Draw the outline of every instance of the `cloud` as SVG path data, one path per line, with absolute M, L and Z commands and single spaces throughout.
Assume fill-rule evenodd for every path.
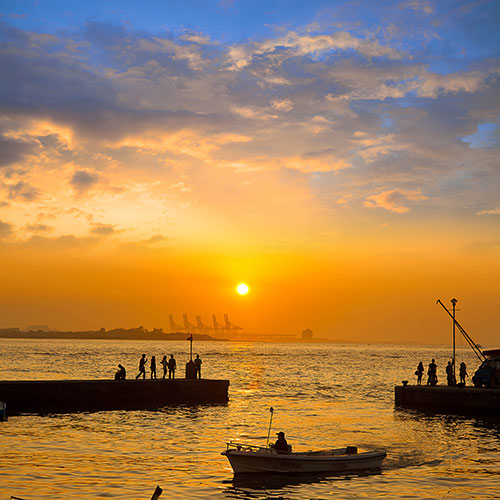
M 70 234 L 53 237 L 49 237 L 37 235 L 32 236 L 27 240 L 22 242 L 18 242 L 17 247 L 25 249 L 34 249 L 38 251 L 72 251 L 76 249 L 81 250 L 89 249 L 100 243 L 100 239 L 95 237 L 80 237 Z
M 201 221 L 207 212 L 227 210 L 227 219 L 237 217 L 220 194 L 231 192 L 241 211 L 267 220 L 266 209 L 256 207 L 255 201 L 269 195 L 265 183 L 270 181 L 281 211 L 293 204 L 292 192 L 321 211 L 356 210 L 354 200 L 365 200 L 365 206 L 405 214 L 426 194 L 442 206 L 455 206 L 459 199 L 481 200 L 481 204 L 468 202 L 467 207 L 496 207 L 498 153 L 494 147 L 471 148 L 463 141 L 477 132 L 479 123 L 496 123 L 500 93 L 498 60 L 476 59 L 473 51 L 454 61 L 445 55 L 449 41 L 440 26 L 432 26 L 428 2 L 415 0 L 399 4 L 390 17 L 418 18 L 415 25 L 331 23 L 329 16 L 308 27 L 279 27 L 269 36 L 240 41 L 214 40 L 206 34 L 189 32 L 152 34 L 129 27 L 88 22 L 83 30 L 47 35 L 1 26 L 0 134 L 0 164 L 16 166 L 2 170 L 13 212 L 24 202 L 39 201 L 56 208 L 50 221 L 56 235 L 73 232 L 74 219 L 64 214 L 71 206 L 108 223 L 89 227 L 93 237 L 116 233 L 118 229 L 137 242 L 164 231 L 156 217 L 182 228 L 189 226 L 184 219 Z M 30 219 L 19 211 L 15 224 L 28 230 Z
M 23 159 L 25 155 L 32 153 L 34 149 L 33 145 L 23 141 L 2 136 L 0 136 L 0 167 L 3 167 L 18 163 Z
M 495 207 L 494 208 L 482 210 L 478 212 L 477 213 L 478 216 L 485 215 L 500 215 L 500 205 Z
M 361 132 L 356 132 L 354 140 L 352 141 L 358 145 L 357 154 L 363 158 L 366 162 L 372 162 L 381 157 L 397 151 L 401 151 L 408 148 L 407 144 L 402 143 L 401 139 L 397 138 L 395 134 L 388 134 L 376 136 L 368 136 L 368 134 Z
M 436 98 L 440 94 L 464 92 L 471 93 L 479 91 L 485 85 L 485 81 L 489 74 L 476 71 L 466 73 L 453 73 L 445 75 L 441 75 L 433 73 L 424 73 L 413 83 L 408 86 L 408 91 L 413 87 L 421 97 Z
M 114 228 L 114 227 L 115 226 L 98 223 L 97 224 L 93 224 L 93 225 L 90 230 L 92 234 L 96 235 L 97 236 L 108 236 L 116 232 Z
M 338 51 L 354 50 L 365 56 L 372 57 L 379 57 L 386 56 L 397 60 L 402 57 L 401 52 L 387 45 L 383 45 L 378 41 L 357 37 L 347 31 L 337 31 L 331 34 L 307 32 L 303 33 L 290 31 L 280 37 L 262 42 L 257 42 L 231 47 L 228 53 L 228 60 L 229 68 L 233 70 L 240 70 L 262 57 L 272 57 L 281 62 L 289 58 L 308 56 L 317 58 L 323 55 Z
M 3 239 L 9 237 L 13 232 L 13 228 L 15 227 L 11 224 L 3 221 L 0 221 L 0 239 Z
M 9 199 L 15 199 L 19 198 L 25 201 L 30 202 L 37 200 L 41 194 L 40 190 L 36 188 L 31 186 L 27 183 L 23 181 L 20 181 L 14 184 L 7 185 Z
M 93 187 L 99 181 L 99 177 L 96 173 L 82 170 L 77 170 L 73 175 L 70 181 L 70 183 L 75 190 L 79 193 L 83 193 L 87 191 Z
M 53 231 L 54 229 L 53 227 L 48 225 L 39 223 L 34 223 L 36 224 L 28 224 L 24 226 L 24 229 L 29 232 L 34 233 L 48 233 Z
M 412 190 L 414 191 L 399 189 L 391 189 L 393 190 L 384 191 L 378 194 L 369 196 L 365 199 L 364 206 L 370 208 L 383 208 L 394 213 L 401 214 L 409 212 L 411 208 L 406 205 L 408 201 L 419 201 L 429 199 L 421 193 L 420 190 Z

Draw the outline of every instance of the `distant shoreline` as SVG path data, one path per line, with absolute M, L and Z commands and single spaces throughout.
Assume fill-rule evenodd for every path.
M 187 340 L 188 336 L 192 335 L 194 340 L 211 341 L 220 340 L 205 334 L 199 334 L 187 332 L 182 332 L 166 333 L 162 331 L 149 331 L 141 329 L 122 330 L 96 331 L 22 331 L 16 328 L 9 329 L 0 329 L 0 338 L 51 339 L 84 339 L 107 340 L 162 340 L 166 341 Z
M 22 331 L 18 328 L 6 328 L 0 329 L 0 339 L 65 339 L 72 340 L 77 339 L 100 340 L 150 340 L 173 341 L 186 340 L 192 335 L 195 341 L 271 342 L 292 343 L 320 343 L 343 344 L 386 345 L 444 346 L 448 344 L 426 344 L 410 341 L 396 341 L 354 340 L 323 338 L 304 339 L 296 338 L 286 335 L 260 334 L 255 336 L 249 335 L 239 338 L 216 338 L 206 334 L 186 332 L 174 332 L 168 333 L 160 329 L 149 331 L 141 328 L 126 329 L 87 331 Z

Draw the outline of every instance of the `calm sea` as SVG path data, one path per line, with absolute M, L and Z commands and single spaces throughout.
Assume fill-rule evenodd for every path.
M 426 366 L 432 357 L 437 358 L 439 383 L 444 383 L 444 368 L 450 356 L 449 349 L 436 347 L 369 345 L 200 342 L 193 345 L 203 360 L 203 377 L 230 379 L 230 399 L 227 405 L 164 408 L 158 411 L 130 411 L 18 416 L 0 424 L 0 499 L 16 496 L 27 500 L 84 499 L 149 500 L 157 484 L 164 489 L 161 499 L 368 499 L 379 497 L 390 499 L 479 499 L 500 498 L 500 420 L 426 414 L 394 408 L 394 385 L 406 378 L 413 382 L 416 365 L 421 359 Z M 135 376 L 140 354 L 161 356 L 173 353 L 182 367 L 188 358 L 189 342 L 18 340 L 1 340 L 0 380 L 44 379 L 89 379 L 112 378 L 118 362 L 126 366 L 129 378 Z M 298 478 L 294 477 L 235 480 L 226 458 L 220 455 L 229 439 L 259 444 L 266 443 L 271 406 L 275 408 L 272 435 L 282 429 L 295 450 L 353 445 L 363 449 L 385 449 L 388 455 L 380 475 Z M 465 360 L 471 375 L 477 365 L 473 352 L 459 350 L 458 361 Z

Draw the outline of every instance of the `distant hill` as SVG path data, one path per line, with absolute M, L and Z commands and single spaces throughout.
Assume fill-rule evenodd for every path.
M 8 328 L 0 329 L 0 338 L 66 339 L 87 339 L 110 340 L 187 340 L 191 333 L 187 332 L 181 332 L 165 333 L 160 327 L 150 331 L 141 326 L 137 328 L 125 329 L 120 328 L 109 330 L 101 329 L 92 331 L 59 331 L 31 330 L 27 331 L 16 328 Z M 199 334 L 193 333 L 193 340 L 202 341 L 208 341 L 219 340 L 205 334 Z

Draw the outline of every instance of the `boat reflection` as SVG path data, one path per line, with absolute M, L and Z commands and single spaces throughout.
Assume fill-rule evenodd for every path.
M 260 498 L 259 492 L 270 490 L 283 490 L 283 494 L 292 487 L 300 485 L 325 483 L 331 481 L 340 481 L 350 480 L 357 477 L 362 477 L 380 475 L 381 471 L 374 471 L 352 474 L 301 474 L 235 474 L 231 482 L 231 486 L 227 487 L 224 491 L 227 498 L 238 499 L 253 499 Z M 275 491 L 276 495 L 281 492 Z

